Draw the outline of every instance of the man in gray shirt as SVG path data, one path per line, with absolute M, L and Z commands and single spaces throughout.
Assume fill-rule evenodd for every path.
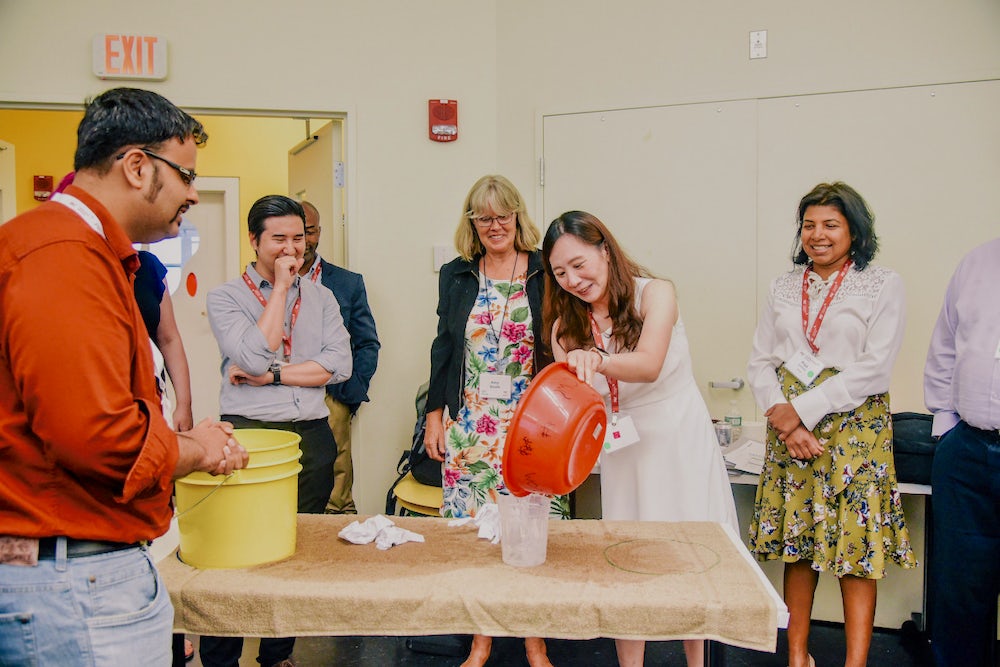
M 208 318 L 222 354 L 220 412 L 237 428 L 271 428 L 295 432 L 301 436 L 302 468 L 298 478 L 298 512 L 323 513 L 334 483 L 333 466 L 338 450 L 327 420 L 329 414 L 325 402 L 325 385 L 346 381 L 352 374 L 351 346 L 336 297 L 326 288 L 299 277 L 305 245 L 305 216 L 301 205 L 286 196 L 270 195 L 256 201 L 248 214 L 249 240 L 258 257 L 240 277 L 210 291 L 207 297 Z M 242 638 L 202 637 L 199 654 L 205 667 L 235 666 L 242 651 Z M 295 638 L 261 639 L 259 661 L 264 666 L 283 664 L 291 654 Z

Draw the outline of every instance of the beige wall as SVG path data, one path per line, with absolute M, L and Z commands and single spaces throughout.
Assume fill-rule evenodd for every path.
M 348 204 L 351 268 L 364 274 L 383 345 L 380 367 L 372 388 L 373 403 L 361 409 L 357 433 L 358 503 L 363 512 L 379 512 L 401 448 L 407 447 L 414 419 L 414 390 L 427 378 L 429 347 L 435 326 L 436 274 L 431 271 L 431 245 L 450 242 L 463 195 L 478 176 L 495 169 L 496 125 L 496 57 L 494 2 L 457 0 L 446 2 L 299 2 L 275 12 L 272 2 L 174 2 L 168 13 L 158 6 L 112 0 L 99 9 L 63 1 L 57 10 L 15 1 L 0 0 L 0 102 L 78 106 L 85 97 L 119 83 L 97 80 L 90 71 L 90 41 L 94 34 L 114 31 L 152 33 L 167 37 L 170 50 L 169 80 L 137 84 L 159 91 L 179 105 L 194 108 L 347 112 Z M 451 144 L 436 144 L 427 139 L 427 99 L 444 97 L 459 99 L 460 140 Z M 254 137 L 246 137 L 246 150 L 252 150 Z
M 472 182 L 483 173 L 503 171 L 535 202 L 539 114 L 889 87 L 1000 77 L 1000 4 L 992 0 L 885 0 L 878 3 L 850 0 L 833 4 L 794 0 L 749 3 L 742 0 L 673 1 L 523 0 L 305 0 L 280 7 L 264 0 L 210 3 L 176 0 L 166 12 L 160 5 L 108 0 L 95 7 L 64 1 L 56 7 L 13 0 L 0 0 L 0 101 L 30 104 L 78 105 L 83 97 L 115 84 L 96 79 L 90 71 L 90 40 L 94 34 L 114 31 L 156 33 L 168 38 L 171 71 L 167 81 L 144 84 L 191 108 L 346 112 L 351 269 L 364 272 L 383 343 L 381 366 L 373 385 L 373 403 L 361 409 L 357 448 L 359 507 L 365 512 L 378 512 L 400 449 L 406 445 L 412 425 L 414 388 L 427 376 L 429 345 L 435 325 L 436 275 L 431 270 L 431 245 L 450 242 L 461 199 Z M 438 96 L 459 99 L 460 139 L 452 144 L 434 144 L 426 139 L 426 100 Z M 768 29 L 769 58 L 757 61 L 747 60 L 749 30 Z

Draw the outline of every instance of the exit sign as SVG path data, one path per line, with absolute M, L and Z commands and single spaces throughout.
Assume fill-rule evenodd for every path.
M 92 62 L 94 74 L 103 79 L 119 79 L 164 80 L 167 75 L 167 46 L 165 38 L 154 35 L 132 34 L 102 34 L 94 37 Z

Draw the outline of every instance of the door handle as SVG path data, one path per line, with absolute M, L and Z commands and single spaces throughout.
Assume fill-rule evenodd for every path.
M 710 388 L 717 389 L 728 389 L 739 390 L 744 387 L 744 379 L 737 377 L 732 379 L 729 381 L 710 381 L 709 384 Z

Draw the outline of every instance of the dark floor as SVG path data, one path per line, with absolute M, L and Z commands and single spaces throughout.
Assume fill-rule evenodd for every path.
M 298 639 L 293 657 L 298 667 L 384 667 L 395 665 L 414 667 L 458 667 L 464 658 L 424 654 L 407 648 L 407 639 L 396 637 L 312 637 Z M 874 634 L 868 662 L 871 667 L 932 667 L 928 646 L 916 632 L 877 630 Z M 555 667 L 617 667 L 613 639 L 597 639 L 586 641 L 562 640 L 547 640 L 548 653 Z M 814 622 L 809 644 L 818 667 L 833 667 L 844 663 L 844 643 L 842 625 Z M 777 653 L 773 654 L 723 646 L 720 667 L 783 667 L 787 664 L 784 631 L 778 635 Z M 496 638 L 488 667 L 527 667 L 522 639 Z M 680 642 L 652 642 L 647 645 L 645 665 L 685 665 L 683 650 Z M 256 665 L 256 642 L 247 641 L 241 665 Z M 190 665 L 199 665 L 196 658 Z

